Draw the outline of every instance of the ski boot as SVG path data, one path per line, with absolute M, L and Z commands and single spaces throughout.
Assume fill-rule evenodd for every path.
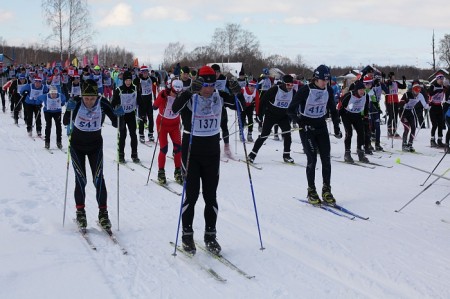
M 160 169 L 159 168 L 157 177 L 158 179 L 158 183 L 162 185 L 166 184 L 167 182 L 165 174 L 165 170 L 164 169 Z
M 79 227 L 83 229 L 87 227 L 87 223 L 86 214 L 84 209 L 80 209 L 76 211 L 76 221 Z
M 196 248 L 195 243 L 193 237 L 193 232 L 187 232 L 183 231 L 182 236 L 182 244 L 183 250 L 190 254 L 194 255 L 196 252 Z
M 383 147 L 380 146 L 380 144 L 375 144 L 375 151 L 384 151 Z
M 331 192 L 331 186 L 327 184 L 323 184 L 322 193 L 322 199 L 327 205 L 331 205 L 332 206 L 336 204 L 336 201 L 334 197 Z
M 98 218 L 100 226 L 104 229 L 107 230 L 111 229 L 111 223 L 108 216 L 108 211 L 105 209 L 100 209 L 99 211 Z
M 415 150 L 412 145 L 412 143 L 410 143 L 408 144 L 409 150 L 409 152 L 415 152 Z
M 183 185 L 183 177 L 182 173 L 181 168 L 175 168 L 174 175 L 175 180 L 178 184 Z
M 149 142 L 155 142 L 155 138 L 154 138 L 153 134 L 149 134 L 148 136 Z
M 436 148 L 434 147 L 438 147 L 438 145 L 435 140 L 434 138 L 431 138 L 430 142 L 430 146 Z
M 27 133 L 29 137 L 32 137 L 32 133 L 33 132 L 29 131 Z
M 275 134 L 273 139 L 276 141 L 280 141 L 280 139 L 278 134 Z
M 234 159 L 233 158 L 230 148 L 230 144 L 229 143 L 225 143 L 227 144 L 224 144 L 224 152 L 226 157 L 230 159 Z
M 359 150 L 358 148 L 357 152 L 359 161 L 363 163 L 369 163 L 369 161 L 367 157 L 365 155 L 363 150 Z
M 253 142 L 254 141 L 252 137 L 252 132 L 248 132 L 247 139 L 248 142 Z
M 137 153 L 133 153 L 131 156 L 133 162 L 136 163 L 140 163 L 140 158 L 139 160 L 138 155 Z
M 40 137 L 42 136 L 41 132 L 39 129 L 37 132 L 37 136 Z
M 409 145 L 404 143 L 403 145 L 402 143 L 402 151 L 405 152 L 410 152 L 410 146 Z
M 249 163 L 254 163 L 254 161 L 256 157 L 256 153 L 254 153 L 253 151 L 248 155 L 247 160 Z
M 285 154 L 287 153 L 283 154 L 283 159 L 285 163 L 287 163 L 294 164 L 294 160 L 290 155 L 289 153 Z
M 61 142 L 57 142 L 57 147 L 58 149 L 62 149 L 62 147 L 63 147 Z
M 119 155 L 118 162 L 121 163 L 125 163 L 124 154 L 125 153 L 120 153 Z
M 354 161 L 352 157 L 351 156 L 350 150 L 346 150 L 344 156 L 344 161 L 348 163 L 354 163 Z
M 316 206 L 316 205 L 320 205 L 321 201 L 319 197 L 315 188 L 316 187 L 308 187 L 307 192 L 307 199 L 309 203 Z
M 45 142 L 45 148 L 48 149 L 50 148 L 50 143 L 49 142 Z
M 366 155 L 373 155 L 373 148 L 371 149 L 370 147 L 366 147 L 364 151 Z
M 144 135 L 140 135 L 139 138 L 139 140 L 141 143 L 145 143 L 145 136 Z
M 442 138 L 438 138 L 437 145 L 438 147 L 443 148 L 445 147 L 445 145 L 442 141 Z
M 218 255 L 219 254 L 221 250 L 221 246 L 219 244 L 216 239 L 216 232 L 214 231 L 210 232 L 205 232 L 204 239 L 205 245 L 207 250 L 212 253 L 216 255 Z

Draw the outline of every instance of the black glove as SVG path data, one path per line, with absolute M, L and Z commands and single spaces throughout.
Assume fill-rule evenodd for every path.
M 239 84 L 236 80 L 230 80 L 229 83 L 229 89 L 234 95 L 238 94 L 241 90 L 241 88 Z
M 204 79 L 203 77 L 198 77 L 192 82 L 191 89 L 192 93 L 199 93 L 202 87 L 203 87 Z

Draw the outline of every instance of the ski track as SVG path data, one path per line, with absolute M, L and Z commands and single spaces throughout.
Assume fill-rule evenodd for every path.
M 175 240 L 181 197 L 150 183 L 146 185 L 148 170 L 129 161 L 135 172 L 120 165 L 120 231 L 117 231 L 116 180 L 116 129 L 104 124 L 104 164 L 110 214 L 114 233 L 130 254 L 124 255 L 96 225 L 97 210 L 89 165 L 86 198 L 89 235 L 98 250 L 94 252 L 80 236 L 72 219 L 74 215 L 73 189 L 74 174 L 70 163 L 65 228 L 61 227 L 67 154 L 55 150 L 53 156 L 46 153 L 41 139 L 32 140 L 26 136 L 25 127 L 5 126 L 11 119 L 0 116 L 0 133 L 7 138 L 1 149 L 9 155 L 4 169 L 11 170 L 9 178 L 17 189 L 6 188 L 0 199 L 0 221 L 8 241 L 1 250 L 6 263 L 0 273 L 0 279 L 5 287 L 0 290 L 0 298 L 27 298 L 31 297 L 64 298 L 94 297 L 121 298 L 174 298 L 182 295 L 187 298 L 221 297 L 226 298 L 312 298 L 449 298 L 450 292 L 446 286 L 450 274 L 449 240 L 443 241 L 441 236 L 448 235 L 448 226 L 440 222 L 450 211 L 445 204 L 435 207 L 433 194 L 440 198 L 448 192 L 448 184 L 435 184 L 435 188 L 400 213 L 392 212 L 424 188 L 418 185 L 409 187 L 389 202 L 377 200 L 372 194 L 377 194 L 379 188 L 387 188 L 383 194 L 397 194 L 398 186 L 384 185 L 397 179 L 396 171 L 405 167 L 395 164 L 391 170 L 380 167 L 365 169 L 332 162 L 332 181 L 344 182 L 339 176 L 343 173 L 359 173 L 352 177 L 352 186 L 364 186 L 366 194 L 358 187 L 350 193 L 345 184 L 333 184 L 333 192 L 343 206 L 363 216 L 370 216 L 370 220 L 348 220 L 298 202 L 292 196 L 305 197 L 304 168 L 284 166 L 268 161 L 281 159 L 282 143 L 269 140 L 259 153 L 257 162 L 265 163 L 262 171 L 250 168 L 264 248 L 261 252 L 246 164 L 231 161 L 221 164 L 221 179 L 218 191 L 219 203 L 218 236 L 225 257 L 255 278 L 249 281 L 199 250 L 195 258 L 227 279 L 226 284 L 218 283 L 182 254 L 172 257 L 173 249 L 168 243 Z M 200 194 L 194 222 L 195 239 L 202 243 L 204 222 L 202 215 L 204 204 Z M 380 155 L 384 165 L 400 156 L 405 163 L 417 162 L 418 155 L 397 153 Z M 138 144 L 138 152 L 143 164 L 149 166 L 153 149 Z M 45 273 L 58 273 L 60 285 L 56 288 L 38 274 Z M 427 169 L 436 163 L 436 158 L 422 155 L 419 167 Z M 66 295 L 65 290 L 73 290 L 74 280 L 88 287 Z M 292 151 L 301 151 L 297 134 L 293 134 Z M 342 156 L 342 145 L 332 145 L 332 155 Z M 321 165 L 319 157 L 316 173 L 317 185 L 321 185 Z M 168 177 L 173 173 L 173 161 L 167 158 L 166 169 Z M 306 155 L 296 155 L 295 161 L 306 166 Z M 367 175 L 384 178 L 376 185 L 367 179 Z M 411 177 L 422 183 L 425 175 L 412 172 Z M 281 177 L 298 178 L 299 184 L 292 186 L 292 182 Z M 151 177 L 156 177 L 157 161 L 156 155 Z M 224 175 L 237 168 L 241 170 L 232 177 Z M 130 152 L 128 135 L 125 152 L 128 157 Z M 441 165 L 435 173 L 443 173 L 447 166 Z M 272 184 L 274 188 L 260 188 L 265 184 Z M 235 157 L 244 157 L 240 149 Z M 232 186 L 240 192 L 228 192 Z M 22 236 L 28 236 L 25 243 L 21 243 Z M 19 263 L 17 252 L 23 252 Z M 34 243 L 39 244 L 34 248 L 28 248 Z

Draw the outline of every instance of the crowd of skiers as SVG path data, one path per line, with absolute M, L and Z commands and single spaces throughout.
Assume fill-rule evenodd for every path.
M 216 226 L 218 210 L 217 191 L 221 153 L 220 140 L 224 141 L 223 152 L 229 159 L 233 159 L 229 143 L 228 114 L 227 109 L 238 110 L 243 132 L 241 142 L 253 142 L 253 126 L 257 123 L 259 134 L 247 158 L 247 163 L 254 163 L 257 155 L 269 136 L 284 142 L 282 158 L 285 163 L 295 163 L 290 154 L 293 129 L 298 130 L 307 160 L 306 175 L 308 184 L 307 197 L 311 204 L 335 204 L 336 200 L 331 192 L 330 136 L 326 120 L 331 119 L 335 138 L 344 138 L 344 162 L 354 163 L 351 153 L 352 135 L 356 132 L 356 152 L 360 162 L 369 163 L 367 156 L 382 150 L 380 122 L 383 112 L 380 103 L 384 92 L 387 121 L 387 138 L 402 138 L 402 151 L 414 152 L 413 143 L 418 128 L 424 127 L 424 111 L 431 121 L 431 147 L 449 147 L 450 129 L 443 142 L 445 123 L 450 127 L 450 89 L 444 84 L 445 76 L 439 72 L 429 88 L 425 88 L 419 80 L 413 80 L 410 88 L 399 98 L 399 89 L 407 89 L 406 77 L 397 82 L 393 71 L 386 76 L 369 66 L 363 69 L 360 76 L 347 88 L 342 91 L 326 65 L 318 65 L 308 83 L 288 74 L 275 79 L 266 68 L 258 78 L 247 78 L 242 71 L 237 79 L 226 78 L 218 64 L 194 70 L 181 65 L 176 73 L 164 78 L 145 65 L 138 68 L 103 68 L 99 66 L 52 68 L 26 66 L 5 68 L 0 75 L 2 82 L 2 109 L 6 112 L 5 96 L 9 94 L 11 115 L 18 126 L 22 112 L 28 135 L 32 138 L 34 128 L 38 137 L 42 137 L 42 110 L 46 123 L 44 139 L 45 148 L 49 149 L 53 121 L 56 128 L 56 147 L 62 148 L 62 122 L 67 128 L 69 150 L 75 174 L 75 188 L 76 218 L 80 227 L 86 227 L 87 222 L 85 210 L 86 162 L 87 157 L 92 172 L 99 212 L 99 222 L 106 230 L 111 228 L 107 207 L 107 191 L 103 175 L 103 143 L 101 129 L 106 115 L 118 129 L 118 163 L 125 163 L 125 142 L 128 134 L 131 141 L 130 157 L 134 163 L 139 163 L 138 143 L 158 142 L 160 148 L 157 161 L 159 184 L 167 184 L 165 166 L 169 145 L 169 136 L 173 145 L 174 179 L 186 189 L 182 207 L 182 243 L 186 251 L 195 253 L 192 224 L 195 206 L 201 187 L 205 204 L 205 226 L 204 241 L 210 251 L 217 253 L 221 250 L 216 238 Z M 323 183 L 321 200 L 315 186 L 315 173 L 318 153 L 321 159 Z M 398 119 L 404 127 L 403 136 L 398 135 Z M 342 121 L 344 134 L 339 130 Z M 154 120 L 154 110 L 158 114 Z

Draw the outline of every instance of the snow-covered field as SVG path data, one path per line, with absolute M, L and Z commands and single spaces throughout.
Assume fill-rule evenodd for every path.
M 120 211 L 117 204 L 116 131 L 106 122 L 104 128 L 105 178 L 108 189 L 109 209 L 114 231 L 130 254 L 124 255 L 96 226 L 97 211 L 92 182 L 87 185 L 87 209 L 89 234 L 98 251 L 93 251 L 81 237 L 72 221 L 75 213 L 73 196 L 74 174 L 70 164 L 66 221 L 62 227 L 67 155 L 56 149 L 54 131 L 51 146 L 54 150 L 53 155 L 44 149 L 42 140 L 29 138 L 22 120 L 17 128 L 8 112 L 0 115 L 0 163 L 1 167 L 0 224 L 0 298 L 66 298 L 375 298 L 450 298 L 450 224 L 441 221 L 450 218 L 450 196 L 439 207 L 435 203 L 450 192 L 450 181 L 441 178 L 399 214 L 394 212 L 435 180 L 433 176 L 421 187 L 428 175 L 395 163 L 397 157 L 404 163 L 431 171 L 443 155 L 443 151 L 429 148 L 429 129 L 421 130 L 414 145 L 422 155 L 400 153 L 401 141 L 396 139 L 392 150 L 390 140 L 383 136 L 384 147 L 396 154 L 377 154 L 369 159 L 374 162 L 394 167 L 369 169 L 332 161 L 332 188 L 339 204 L 371 220 L 349 220 L 297 201 L 293 197 L 305 197 L 307 186 L 304 167 L 282 164 L 282 143 L 269 139 L 261 149 L 256 160 L 264 170 L 250 169 L 261 230 L 262 243 L 266 250 L 261 249 L 246 164 L 234 161 L 221 164 L 221 175 L 218 193 L 219 202 L 218 239 L 223 248 L 223 255 L 243 270 L 256 277 L 249 280 L 200 251 L 193 258 L 228 279 L 226 283 L 216 281 L 195 263 L 182 255 L 172 256 L 173 250 L 169 243 L 175 239 L 181 198 L 151 182 L 146 185 L 148 170 L 133 164 L 134 171 L 120 166 Z M 199 198 L 194 224 L 196 241 L 203 242 L 203 200 Z M 139 144 L 139 155 L 145 165 L 150 165 L 153 149 Z M 333 155 L 343 159 L 344 142 L 331 137 Z M 449 167 L 449 157 L 445 157 L 435 172 L 442 175 Z M 292 151 L 302 152 L 298 133 L 294 131 Z M 291 153 L 295 161 L 305 166 L 306 156 L 299 153 Z M 243 159 L 243 144 L 238 144 L 235 156 Z M 173 161 L 168 159 L 166 169 L 169 176 L 173 173 Z M 316 176 L 319 190 L 322 183 L 319 161 Z M 156 178 L 156 160 L 150 177 Z M 127 138 L 126 159 L 131 157 Z M 230 127 L 235 118 L 230 111 Z M 117 232 L 119 211 L 121 228 Z M 386 126 L 382 126 L 382 135 L 386 135 Z M 67 137 L 62 144 L 67 148 Z

